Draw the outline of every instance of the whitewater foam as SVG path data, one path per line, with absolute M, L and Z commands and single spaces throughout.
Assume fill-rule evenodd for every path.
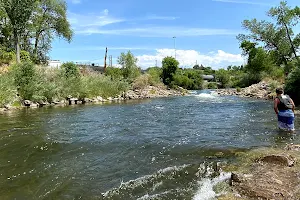
M 231 173 L 227 173 L 221 172 L 219 176 L 217 177 L 212 179 L 208 178 L 204 178 L 200 181 L 198 182 L 199 186 L 199 188 L 194 197 L 193 196 L 193 200 L 212 200 L 221 195 L 222 194 L 217 194 L 213 189 L 217 184 L 225 181 L 231 178 Z

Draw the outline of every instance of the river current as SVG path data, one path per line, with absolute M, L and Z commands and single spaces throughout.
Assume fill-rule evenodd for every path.
M 214 95 L 211 91 L 194 91 L 191 95 L 183 97 L 175 97 L 99 105 L 91 105 L 57 108 L 27 109 L 0 115 L 0 199 L 116 199 L 129 200 L 174 199 L 214 200 L 219 194 L 212 188 L 219 182 L 228 178 L 230 174 L 222 173 L 218 176 L 212 176 L 212 167 L 214 162 L 228 162 L 234 159 L 234 152 L 245 151 L 259 147 L 284 146 L 288 143 L 300 143 L 299 133 L 294 135 L 287 135 L 278 131 L 276 117 L 273 110 L 271 101 L 258 100 L 235 97 L 222 97 Z M 299 120 L 296 120 L 296 128 L 300 128 Z

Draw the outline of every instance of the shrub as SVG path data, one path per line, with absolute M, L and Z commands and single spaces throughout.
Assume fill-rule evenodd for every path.
M 20 53 L 20 58 L 22 62 L 27 62 L 31 61 L 30 54 L 29 52 L 22 50 Z
M 162 62 L 162 79 L 164 84 L 168 85 L 175 79 L 173 78 L 175 74 L 178 69 L 179 63 L 175 58 L 171 57 L 165 57 Z
M 161 78 L 162 73 L 162 69 L 158 67 L 152 67 L 147 69 L 147 74 L 151 75 L 150 76 L 150 85 L 157 86 L 155 85 L 160 85 L 162 83 Z
M 14 82 L 18 90 L 19 95 L 24 99 L 31 100 L 33 100 L 36 95 L 39 91 L 37 85 L 38 87 L 37 81 L 38 81 L 35 67 L 32 63 L 26 62 L 24 63 L 18 64 L 13 66 Z
M 207 86 L 208 89 L 217 89 L 218 87 L 216 82 L 209 82 Z
M 14 85 L 14 81 L 12 75 L 8 73 L 5 74 L 1 75 L 0 76 L 0 107 L 2 107 L 6 104 L 11 103 L 14 99 L 16 95 L 16 88 Z
M 105 75 L 109 76 L 114 80 L 121 80 L 123 78 L 123 74 L 121 69 L 119 68 L 111 67 L 107 67 L 105 73 Z
M 70 78 L 78 78 L 80 76 L 80 72 L 78 67 L 77 67 L 75 63 L 71 62 L 66 62 L 68 63 L 64 63 L 61 67 L 62 71 L 62 75 L 66 77 L 67 79 Z
M 132 86 L 134 90 L 137 89 L 143 89 L 148 86 L 150 85 L 151 76 L 149 74 L 146 74 L 142 75 L 136 78 L 132 84 Z
M 299 105 L 300 103 L 300 66 L 298 66 L 290 73 L 285 84 L 285 92 L 291 96 L 295 102 L 295 104 Z
M 14 52 L 8 52 L 1 50 L 0 53 L 0 64 L 9 64 L 16 59 L 14 58 L 16 57 Z

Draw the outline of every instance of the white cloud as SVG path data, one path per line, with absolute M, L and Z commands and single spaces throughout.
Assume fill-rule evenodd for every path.
M 210 66 L 215 69 L 226 67 L 229 65 L 240 65 L 244 63 L 244 59 L 242 58 L 241 54 L 233 54 L 227 53 L 221 50 L 219 50 L 216 52 L 210 52 L 207 54 L 201 54 L 200 52 L 193 50 L 177 50 L 176 53 L 176 59 L 180 62 L 180 66 L 183 67 L 193 67 L 197 61 L 198 64 L 201 64 L 205 66 Z M 142 68 L 146 68 L 151 66 L 155 66 L 156 60 L 160 67 L 162 59 L 168 56 L 173 56 L 174 58 L 175 53 L 174 49 L 157 49 L 155 55 L 143 55 L 137 56 L 139 63 L 138 63 Z
M 109 10 L 106 9 L 101 12 L 101 13 L 97 15 L 93 14 L 85 14 L 87 15 L 78 14 L 70 12 L 68 13 L 68 17 L 71 24 L 75 30 L 75 32 L 79 31 L 80 30 L 90 30 L 97 30 L 101 27 L 111 24 L 118 23 L 124 21 L 124 19 L 118 18 L 113 17 L 109 16 Z
M 81 0 L 72 0 L 70 1 L 74 4 L 78 4 L 81 3 Z
M 116 29 L 105 29 L 93 27 L 88 27 L 75 31 L 78 34 L 83 34 L 87 35 L 94 34 L 119 35 L 125 35 L 141 37 L 173 37 L 174 35 L 178 37 L 191 36 L 195 36 L 216 35 L 236 35 L 242 32 L 237 30 L 222 29 L 218 29 L 198 28 L 176 27 L 142 27 L 138 28 Z
M 213 0 L 211 1 L 220 2 L 228 3 L 243 4 L 257 5 L 268 6 L 273 6 L 270 4 L 261 2 L 247 1 L 231 0 Z
M 153 15 L 149 15 L 144 19 L 147 20 L 175 20 L 179 18 L 180 17 L 169 16 L 165 16 Z

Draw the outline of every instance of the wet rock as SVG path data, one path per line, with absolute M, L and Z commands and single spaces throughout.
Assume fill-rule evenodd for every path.
M 30 107 L 32 103 L 30 100 L 24 100 L 23 104 L 26 106 Z
M 258 160 L 261 162 L 269 163 L 279 165 L 291 167 L 294 166 L 295 162 L 295 158 L 291 157 L 293 156 L 287 155 L 270 155 L 266 156 Z
M 290 151 L 299 151 L 300 149 L 300 145 L 298 144 L 288 144 L 285 148 L 285 150 Z
M 298 166 L 293 167 L 295 163 L 295 159 L 285 151 L 277 154 L 272 154 L 261 157 L 255 160 L 254 162 L 239 168 L 239 172 L 232 172 L 230 183 L 234 192 L 240 194 L 243 198 L 248 199 L 276 200 L 299 200 L 300 194 L 300 177 L 299 175 Z M 288 146 L 287 148 L 292 148 L 292 146 Z

